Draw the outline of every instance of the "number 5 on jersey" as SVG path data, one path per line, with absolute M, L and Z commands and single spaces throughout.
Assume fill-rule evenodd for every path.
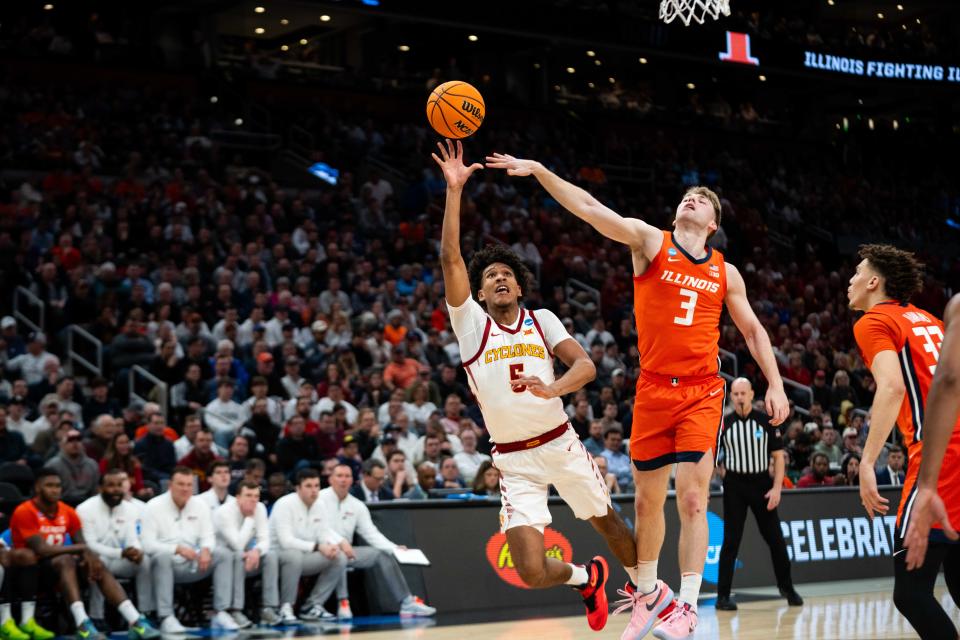
M 685 315 L 681 316 L 677 316 L 673 318 L 673 323 L 684 326 L 692 326 L 694 314 L 698 297 L 698 292 L 681 287 L 680 292 L 681 296 L 686 300 L 680 303 L 680 308 L 686 311 Z
M 524 365 L 521 363 L 509 365 L 509 371 L 512 391 L 515 393 L 523 393 L 527 389 L 526 385 L 514 386 L 513 387 L 512 382 L 523 377 L 523 369 Z

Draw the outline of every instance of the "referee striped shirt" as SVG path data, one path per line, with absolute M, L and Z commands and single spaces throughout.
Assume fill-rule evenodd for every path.
M 720 446 L 726 471 L 747 475 L 768 473 L 768 463 L 771 452 L 784 449 L 780 429 L 769 424 L 767 416 L 753 409 L 745 418 L 735 411 L 724 416 L 724 430 Z

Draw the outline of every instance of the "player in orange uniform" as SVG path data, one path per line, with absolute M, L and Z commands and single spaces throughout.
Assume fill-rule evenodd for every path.
M 11 536 L 14 549 L 29 549 L 38 557 L 37 571 L 31 574 L 35 580 L 57 584 L 68 603 L 77 627 L 76 640 L 106 640 L 107 636 L 99 631 L 88 616 L 81 598 L 79 579 L 82 570 L 91 581 L 97 583 L 109 602 L 115 606 L 129 624 L 128 640 L 147 640 L 160 637 L 159 632 L 138 612 L 114 577 L 106 571 L 97 555 L 84 544 L 79 516 L 73 508 L 61 502 L 62 480 L 55 470 L 42 469 L 36 473 L 34 498 L 21 504 L 15 510 L 10 520 Z M 37 584 L 28 585 L 28 593 L 35 593 Z M 68 534 L 71 544 L 66 544 Z
M 640 220 L 622 217 L 582 189 L 560 178 L 535 161 L 518 159 L 501 153 L 487 157 L 486 167 L 504 169 L 512 176 L 534 176 L 556 201 L 606 236 L 631 247 L 634 270 L 635 312 L 642 372 L 637 384 L 630 449 L 635 468 L 638 559 L 638 579 L 635 592 L 628 584 L 624 591 L 631 594 L 633 613 L 623 638 L 633 640 L 652 630 L 659 639 L 676 640 L 690 636 L 697 623 L 696 605 L 708 544 L 707 503 L 720 433 L 725 384 L 718 374 L 719 319 L 724 302 L 768 381 L 766 407 L 773 425 L 781 424 L 790 410 L 767 333 L 751 309 L 741 274 L 705 243 L 718 228 L 721 211 L 717 195 L 702 186 L 687 191 L 677 208 L 673 232 L 656 229 Z M 671 589 L 657 578 L 657 562 L 665 531 L 663 510 L 672 463 L 678 463 L 676 475 L 677 504 L 681 522 L 679 561 L 682 577 L 679 597 L 674 605 Z M 792 603 L 802 602 L 795 592 L 784 593 Z
M 862 259 L 847 291 L 851 308 L 867 312 L 854 325 L 854 334 L 864 360 L 876 380 L 877 389 L 871 410 L 870 431 L 864 448 L 859 471 L 861 500 L 870 516 L 887 513 L 889 502 L 878 494 L 874 465 L 895 423 L 899 426 L 908 450 L 908 467 L 898 511 L 894 560 L 895 576 L 894 603 L 922 638 L 957 638 L 956 629 L 934 596 L 934 582 L 942 563 L 953 599 L 960 599 L 960 546 L 950 543 L 939 530 L 931 538 L 935 551 L 919 571 L 908 573 L 904 552 L 904 535 L 910 523 L 917 493 L 917 480 L 923 453 L 925 410 L 944 337 L 944 324 L 931 313 L 909 304 L 909 299 L 922 287 L 922 267 L 911 254 L 888 245 L 865 245 L 859 250 Z M 949 506 L 951 517 L 960 518 L 960 430 L 954 427 L 947 448 L 947 472 L 941 476 L 937 489 Z

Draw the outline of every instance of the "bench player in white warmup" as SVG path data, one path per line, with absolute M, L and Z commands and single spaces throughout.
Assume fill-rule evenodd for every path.
M 502 472 L 500 521 L 520 577 L 532 589 L 567 584 L 579 589 L 586 605 L 588 621 L 593 630 L 603 629 L 609 613 L 605 585 L 610 571 L 602 556 L 594 557 L 586 567 L 545 557 L 543 529 L 552 521 L 547 505 L 548 488 L 551 483 L 580 519 L 588 520 L 603 537 L 635 583 L 637 558 L 632 532 L 612 508 L 606 485 L 594 462 L 571 428 L 560 397 L 578 389 L 595 377 L 595 368 L 583 348 L 569 335 L 557 317 L 547 309 L 531 311 L 520 307 L 519 300 L 531 274 L 517 255 L 503 246 L 489 246 L 475 253 L 467 270 L 459 247 L 461 190 L 471 174 L 483 165 L 464 166 L 462 144 L 447 141 L 433 157 L 442 169 L 447 185 L 441 244 L 441 260 L 447 305 L 471 387 L 478 401 L 493 442 L 493 464 Z M 570 369 L 558 379 L 554 379 L 554 354 Z

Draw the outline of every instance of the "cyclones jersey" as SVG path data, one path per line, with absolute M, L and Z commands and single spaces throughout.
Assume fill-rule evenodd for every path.
M 906 392 L 897 417 L 897 424 L 903 436 L 908 455 L 907 475 L 904 482 L 904 495 L 898 508 L 898 524 L 911 505 L 922 454 L 924 408 L 937 363 L 944 335 L 943 322 L 935 316 L 911 304 L 904 304 L 887 300 L 872 307 L 854 324 L 854 335 L 865 363 L 869 368 L 878 353 L 888 350 L 897 354 Z M 951 435 L 937 490 L 948 506 L 951 518 L 955 517 L 950 498 L 958 493 L 955 463 L 960 450 L 960 420 Z
M 512 442 L 534 438 L 569 421 L 560 397 L 548 399 L 538 398 L 524 388 L 513 389 L 510 381 L 527 376 L 538 376 L 547 386 L 555 381 L 552 348 L 564 340 L 572 339 L 558 318 L 550 310 L 541 309 L 534 312 L 521 307 L 514 327 L 508 327 L 497 324 L 472 297 L 459 307 L 448 306 L 453 330 L 457 336 L 464 367 L 468 374 L 470 387 L 477 398 L 487 428 L 494 443 Z
M 68 536 L 75 538 L 77 533 L 81 528 L 81 522 L 75 510 L 61 501 L 57 503 L 57 513 L 51 519 L 42 513 L 34 500 L 29 500 L 22 503 L 15 509 L 10 522 L 12 543 L 14 549 L 27 548 L 26 541 L 33 536 L 40 535 L 46 544 L 53 546 L 61 546 L 65 544 Z
M 634 276 L 634 306 L 641 368 L 649 372 L 671 376 L 697 376 L 715 374 L 719 371 L 719 325 L 727 284 L 725 263 L 722 254 L 708 246 L 706 256 L 697 261 L 676 243 L 672 231 L 663 231 L 663 246 L 642 275 Z

